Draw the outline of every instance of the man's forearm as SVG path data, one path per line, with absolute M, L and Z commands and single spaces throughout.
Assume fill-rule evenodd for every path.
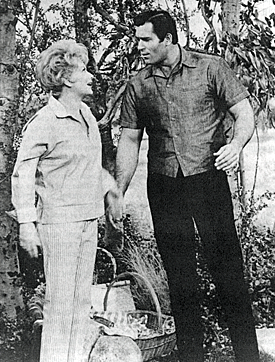
M 116 178 L 117 184 L 119 189 L 123 194 L 124 195 L 128 187 L 135 172 L 138 162 L 138 150 L 125 150 L 121 147 L 122 148 L 118 148 L 116 166 Z
M 251 138 L 253 134 L 255 126 L 254 120 L 254 116 L 252 108 L 250 105 L 248 100 L 246 99 L 237 106 L 232 107 L 230 110 L 233 114 L 235 118 L 234 131 L 234 135 L 231 143 L 235 144 L 241 151 L 243 148 Z
M 213 153 L 216 158 L 214 164 L 217 170 L 229 171 L 236 168 L 239 162 L 240 154 L 243 148 L 250 139 L 253 133 L 254 129 L 254 118 L 253 111 L 247 99 L 245 99 L 232 107 L 231 106 L 230 111 L 233 115 L 235 120 L 234 129 L 234 136 L 232 140 L 229 144 L 222 146 L 217 152 Z
M 123 130 L 118 146 L 117 152 L 116 165 L 116 180 L 119 188 L 123 195 L 124 195 L 128 187 L 135 172 L 138 163 L 140 144 L 142 135 L 141 131 L 133 130 Z

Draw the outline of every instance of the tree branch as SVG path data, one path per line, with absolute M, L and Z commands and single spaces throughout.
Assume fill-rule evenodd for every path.
M 207 16 L 205 10 L 205 0 L 202 0 L 202 4 L 201 9 L 202 15 L 203 17 L 210 29 L 210 34 L 214 37 L 214 41 L 211 42 L 214 44 L 214 49 L 216 53 L 217 49 L 217 37 L 215 29 L 212 22 Z
M 28 16 L 26 5 L 24 1 L 24 0 L 22 2 L 22 7 L 25 17 L 26 23 L 25 25 L 29 32 L 31 33 L 32 29 Z
M 99 128 L 103 129 L 104 128 L 106 127 L 111 120 L 111 115 L 114 111 L 115 110 L 118 103 L 121 98 L 122 97 L 126 87 L 126 83 L 123 85 L 122 85 L 118 91 L 115 96 L 110 103 L 107 110 L 105 114 L 102 118 L 98 123 Z
M 108 45 L 107 49 L 104 50 L 103 53 L 100 58 L 97 65 L 99 69 L 100 69 L 100 68 L 104 62 L 105 60 L 108 56 L 113 50 L 114 45 L 115 45 L 117 40 L 114 40 Z
M 181 0 L 183 11 L 183 16 L 185 21 L 186 27 L 186 36 L 187 40 L 186 41 L 186 48 L 189 49 L 190 45 L 190 31 L 189 22 L 187 14 L 186 3 L 185 5 L 185 0 Z
M 109 13 L 100 6 L 97 4 L 97 0 L 91 0 L 91 4 L 96 12 L 99 14 L 111 24 L 115 27 L 117 31 L 121 32 L 128 36 L 132 36 L 132 32 L 127 26 L 123 24 L 119 24 Z
M 29 54 L 32 48 L 32 45 L 35 37 L 35 33 L 37 21 L 39 12 L 39 8 L 40 6 L 41 0 L 37 0 L 36 3 L 35 7 L 35 11 L 33 23 L 31 30 L 30 40 L 29 43 L 28 50 L 27 54 Z

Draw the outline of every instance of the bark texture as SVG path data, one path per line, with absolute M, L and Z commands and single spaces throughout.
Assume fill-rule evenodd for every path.
M 4 311 L 12 318 L 16 316 L 16 312 L 18 308 L 22 307 L 22 297 L 20 294 L 20 289 L 17 284 L 19 272 L 19 267 L 17 255 L 16 230 L 16 226 L 12 220 L 6 215 L 5 211 L 11 210 L 10 176 L 12 171 L 14 151 L 12 147 L 14 131 L 16 120 L 18 97 L 18 71 L 16 61 L 16 53 L 15 32 L 16 20 L 15 11 L 18 7 L 18 0 L 12 0 L 8 1 L 0 0 L 0 307 L 4 306 Z
M 239 31 L 239 22 L 240 14 L 241 2 L 238 0 L 223 0 L 222 3 L 222 30 L 223 34 L 228 33 L 236 35 L 238 35 Z

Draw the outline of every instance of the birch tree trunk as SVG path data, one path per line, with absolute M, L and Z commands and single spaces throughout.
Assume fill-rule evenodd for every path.
M 18 279 L 19 269 L 17 254 L 16 231 L 16 227 L 11 219 L 6 215 L 5 211 L 11 210 L 10 177 L 12 170 L 13 163 L 12 159 L 14 154 L 12 144 L 17 111 L 18 89 L 19 81 L 16 63 L 15 40 L 15 28 L 16 22 L 15 11 L 18 6 L 17 0 L 0 0 L 0 307 L 4 306 L 4 310 L 10 318 L 15 318 L 17 309 L 23 305 L 22 299 L 19 288 L 16 284 Z
M 239 24 L 240 14 L 241 2 L 238 0 L 223 0 L 222 3 L 222 31 L 223 35 L 226 33 L 237 35 L 238 35 L 239 31 Z
M 240 21 L 240 16 L 241 2 L 238 0 L 223 0 L 221 5 L 222 13 L 222 38 L 224 38 L 228 35 L 234 35 L 238 37 L 239 33 Z M 231 186 L 234 189 L 231 191 L 236 191 L 240 193 L 239 198 L 245 206 L 245 193 L 246 191 L 244 173 L 244 158 L 243 153 L 241 151 L 239 165 L 240 163 L 239 171 L 237 175 L 238 179 L 238 183 L 241 189 L 237 191 L 236 182 L 230 182 Z

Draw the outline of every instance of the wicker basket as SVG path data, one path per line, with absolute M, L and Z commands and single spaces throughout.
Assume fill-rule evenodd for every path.
M 170 354 L 174 349 L 176 345 L 176 334 L 174 329 L 171 333 L 165 333 L 164 326 L 169 319 L 170 321 L 172 317 L 162 314 L 160 304 L 156 294 L 150 282 L 145 278 L 137 273 L 131 272 L 126 272 L 121 274 L 120 274 L 109 284 L 104 300 L 104 311 L 107 311 L 108 295 L 110 290 L 115 283 L 120 279 L 127 278 L 131 276 L 143 282 L 147 287 L 154 302 L 156 308 L 156 312 L 148 311 L 137 310 L 133 311 L 128 311 L 127 316 L 135 317 L 139 317 L 145 315 L 148 317 L 147 323 L 147 327 L 153 329 L 157 330 L 157 334 L 153 337 L 143 337 L 134 340 L 142 352 L 143 360 L 147 361 L 154 358 L 159 357 Z
M 131 293 L 130 284 L 130 280 L 122 280 L 124 281 L 119 281 L 114 284 L 109 299 L 109 310 L 116 311 L 123 311 L 131 309 L 135 309 L 133 297 Z M 99 284 L 94 283 L 91 287 L 91 297 L 92 307 L 94 310 L 101 311 L 103 310 L 103 302 L 109 283 L 101 283 Z M 117 266 L 116 261 L 112 254 L 107 250 L 103 248 L 97 247 L 98 251 L 104 252 L 110 260 L 113 271 L 111 278 L 111 281 L 115 279 L 117 275 Z M 100 269 L 99 272 L 100 275 Z

